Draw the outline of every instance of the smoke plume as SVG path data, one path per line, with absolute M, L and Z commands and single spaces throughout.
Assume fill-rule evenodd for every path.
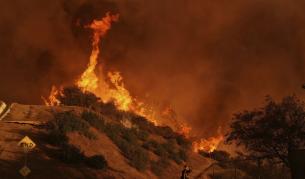
M 86 67 L 90 53 L 91 34 L 90 29 L 83 28 L 94 19 L 102 17 L 108 11 L 121 14 L 119 22 L 115 23 L 101 44 L 101 51 L 99 62 L 104 68 L 121 71 L 127 87 L 133 96 L 141 98 L 154 105 L 170 105 L 177 113 L 180 119 L 208 132 L 202 132 L 204 136 L 213 135 L 219 126 L 225 127 L 234 112 L 260 105 L 268 94 L 277 98 L 294 93 L 304 95 L 301 86 L 305 77 L 305 61 L 304 57 L 305 33 L 305 3 L 300 0 L 239 0 L 231 1 L 195 0 L 191 1 L 181 0 L 156 0 L 152 1 L 142 0 L 125 1 L 121 0 L 57 0 L 51 1 L 29 0 L 0 1 L 0 99 L 10 102 L 16 102 L 34 104 L 42 103 L 40 96 L 47 95 L 52 85 L 66 85 L 74 83 Z

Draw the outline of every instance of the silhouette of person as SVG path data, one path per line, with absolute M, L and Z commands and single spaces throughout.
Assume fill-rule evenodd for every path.
M 183 170 L 182 171 L 181 175 L 181 179 L 189 179 L 189 175 L 191 172 L 191 170 L 189 166 L 185 165 Z

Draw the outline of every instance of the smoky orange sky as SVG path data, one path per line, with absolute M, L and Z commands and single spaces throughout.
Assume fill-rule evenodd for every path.
M 127 87 L 133 96 L 144 98 L 151 103 L 166 105 L 170 104 L 177 112 L 179 118 L 203 130 L 203 135 L 213 135 L 219 126 L 226 126 L 231 117 L 232 113 L 259 106 L 263 103 L 265 95 L 270 95 L 277 98 L 294 93 L 301 96 L 305 93 L 301 86 L 305 80 L 305 61 L 304 57 L 305 39 L 305 1 L 299 0 L 165 0 L 55 0 L 49 1 L 33 0 L 0 1 L 0 99 L 9 102 L 16 102 L 30 104 L 42 104 L 41 95 L 47 96 L 52 85 L 68 85 L 73 83 L 86 68 L 91 48 L 90 42 L 91 30 L 82 28 L 96 18 L 101 18 L 108 11 L 121 14 L 119 22 L 115 23 L 106 38 L 102 41 L 99 62 L 107 69 L 121 71 Z

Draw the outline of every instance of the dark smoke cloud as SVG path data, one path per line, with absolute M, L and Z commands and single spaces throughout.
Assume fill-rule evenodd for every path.
M 199 0 L 188 1 L 184 0 L 156 0 L 152 1 L 142 0 L 125 1 L 121 0 L 106 1 L 92 0 L 58 0 L 52 1 L 30 0 L 0 2 L 0 77 L 1 83 L 0 98 L 9 101 L 16 101 L 24 103 L 40 103 L 40 95 L 46 95 L 52 84 L 71 84 L 85 68 L 90 52 L 90 31 L 82 27 L 93 19 L 102 17 L 107 11 L 120 12 L 120 21 L 114 25 L 111 31 L 102 43 L 101 63 L 107 68 L 121 71 L 125 79 L 127 87 L 136 96 L 147 99 L 150 103 L 171 104 L 182 120 L 187 121 L 207 131 L 216 131 L 219 125 L 225 126 L 234 112 L 262 104 L 265 95 L 269 94 L 277 98 L 294 93 L 301 95 L 305 92 L 300 87 L 304 80 L 304 61 L 305 19 L 304 2 L 300 0 L 272 0 L 268 1 L 258 0 L 254 1 L 246 0 L 225 1 Z M 206 136 L 214 133 L 203 132 Z

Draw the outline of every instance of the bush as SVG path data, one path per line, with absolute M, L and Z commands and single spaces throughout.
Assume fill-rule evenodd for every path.
M 151 161 L 151 168 L 152 172 L 158 176 L 162 176 L 162 175 L 166 169 L 169 165 L 169 163 L 168 159 L 164 158 L 162 158 L 157 161 Z
M 100 131 L 104 131 L 105 129 L 105 124 L 104 120 L 100 117 L 94 112 L 88 111 L 84 111 L 82 114 L 82 119 L 84 119 L 86 121 L 92 126 Z
M 162 126 L 158 126 L 156 127 L 155 128 L 155 132 L 156 134 L 161 136 L 167 139 L 174 138 L 178 135 L 169 127 L 167 125 L 166 127 Z
M 176 140 L 177 144 L 181 146 L 181 147 L 185 149 L 189 149 L 191 146 L 191 141 L 190 141 L 187 139 L 182 135 L 178 135 L 177 137 L 176 135 Z
M 80 132 L 86 131 L 89 129 L 89 125 L 85 122 L 81 120 L 80 119 L 78 116 L 73 113 L 74 112 L 69 111 L 69 112 L 56 113 L 54 117 L 55 117 L 55 121 L 51 121 L 51 128 L 54 129 L 55 129 L 64 134 L 75 131 L 82 131 Z
M 139 170 L 142 171 L 146 169 L 147 169 L 148 165 L 149 157 L 148 158 L 148 153 L 146 151 L 139 147 L 136 147 L 132 152 L 129 158 L 130 158 L 131 162 L 132 165 Z
M 66 144 L 68 145 L 63 146 L 63 147 L 59 154 L 59 159 L 67 163 L 79 163 L 83 161 L 85 157 L 84 156 L 82 152 L 77 148 L 73 146 Z
M 136 145 L 131 144 L 124 139 L 119 137 L 116 137 L 114 141 L 115 143 L 120 149 L 125 157 L 129 159 L 131 165 L 137 169 L 141 171 L 145 170 L 147 168 L 148 162 L 149 156 L 148 158 L 148 153 L 142 148 Z
M 61 103 L 61 104 L 69 106 L 73 106 L 90 107 L 95 105 L 100 102 L 100 98 L 96 97 L 93 93 L 89 92 L 84 92 L 79 88 L 75 86 L 71 86 L 73 87 L 67 87 L 63 89 L 62 94 L 57 97 Z
M 114 118 L 114 119 L 118 116 L 116 115 L 120 112 L 116 109 L 115 103 L 114 105 L 114 102 L 102 103 L 101 101 L 99 105 L 99 112 L 108 116 L 110 116 Z
M 154 140 L 148 140 L 150 141 L 146 141 L 142 146 L 146 149 L 152 151 L 158 146 L 156 145 L 160 145 Z
M 148 139 L 149 135 L 149 133 L 145 131 L 141 130 L 138 132 L 138 138 L 143 141 L 146 141 Z
M 53 145 L 62 146 L 68 142 L 68 139 L 66 135 L 57 130 L 52 130 L 48 133 L 47 138 L 47 142 Z
M 99 155 L 95 155 L 86 159 L 86 164 L 90 167 L 96 169 L 104 169 L 108 167 L 108 164 L 104 157 L 105 156 Z
M 173 153 L 169 155 L 169 158 L 176 162 L 177 164 L 181 164 L 182 163 L 182 159 L 180 157 L 177 153 Z
M 70 112 L 66 112 L 56 113 L 54 116 L 55 119 L 47 123 L 46 128 L 48 132 L 47 138 L 46 138 L 49 143 L 53 145 L 61 146 L 67 143 L 68 139 L 66 135 L 69 132 L 77 131 L 78 132 L 86 137 L 90 139 L 96 139 L 95 135 L 89 131 L 89 124 L 85 121 L 82 120 L 76 115 L 73 112 L 69 111 Z
M 117 124 L 107 124 L 106 126 L 105 124 L 105 128 L 104 131 L 109 138 L 113 140 L 121 135 L 121 134 L 124 129 L 121 125 Z
M 169 154 L 174 153 L 177 151 L 176 144 L 175 146 L 175 141 L 170 139 L 167 141 L 168 142 L 162 144 L 162 146 Z
M 167 157 L 168 156 L 168 152 L 166 150 L 163 146 L 162 144 L 156 143 L 158 144 L 155 148 L 153 152 L 159 156 L 163 158 L 163 157 Z
M 131 144 L 134 145 L 138 145 L 138 138 L 136 134 L 137 132 L 135 130 L 129 129 L 124 129 L 126 130 L 122 130 L 122 138 L 123 138 Z

